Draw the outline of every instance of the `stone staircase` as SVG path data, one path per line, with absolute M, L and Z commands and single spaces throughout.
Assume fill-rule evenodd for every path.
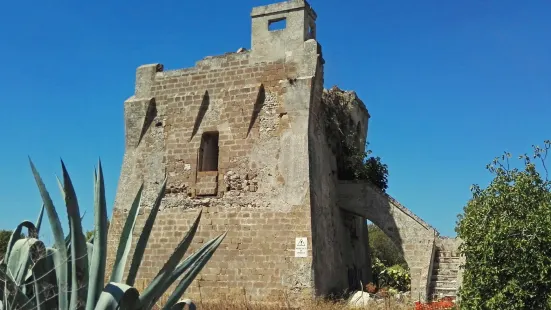
M 452 251 L 447 251 L 437 246 L 433 264 L 433 269 L 431 277 L 430 292 L 430 296 L 433 300 L 444 297 L 449 297 L 456 298 L 458 287 L 458 275 L 460 263 L 460 256 Z

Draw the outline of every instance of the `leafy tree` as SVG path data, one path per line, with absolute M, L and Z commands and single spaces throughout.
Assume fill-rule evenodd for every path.
M 366 144 L 367 151 L 361 152 L 355 143 L 347 142 L 351 139 L 344 139 L 341 144 L 342 150 L 341 149 L 342 154 L 338 160 L 339 172 L 339 178 L 342 180 L 367 180 L 382 191 L 385 192 L 388 187 L 388 166 L 382 162 L 380 157 L 371 157 L 372 151 L 368 149 Z
M 14 231 L 8 230 L 0 230 L 0 261 L 4 256 L 10 239 L 13 232 Z M 25 235 L 21 234 L 21 238 L 22 237 Z
M 483 189 L 477 185 L 472 186 L 472 197 L 464 208 L 464 214 L 459 215 L 456 230 L 458 235 L 463 241 L 460 249 L 466 260 L 463 278 L 463 283 L 460 293 L 462 297 L 462 309 L 551 309 L 551 184 L 547 177 L 546 159 L 551 142 L 546 140 L 544 148 L 534 146 L 534 152 L 532 156 L 523 155 L 518 158 L 524 163 L 523 169 L 511 168 L 510 162 L 511 154 L 507 153 L 496 159 L 486 168 L 495 176 L 489 186 Z M 533 161 L 541 162 L 540 173 Z
M 0 258 L 1 260 L 4 256 L 10 239 L 12 232 L 13 231 L 7 230 L 0 230 Z
M 380 189 L 385 192 L 388 187 L 388 167 L 386 164 L 382 163 L 380 157 L 370 157 L 366 159 L 358 172 L 358 179 L 362 179 L 367 180 Z

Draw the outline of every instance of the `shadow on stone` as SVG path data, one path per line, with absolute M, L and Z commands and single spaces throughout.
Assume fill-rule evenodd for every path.
M 384 193 L 366 181 L 339 181 L 338 190 L 338 203 L 340 208 L 354 214 L 364 217 L 380 228 L 393 242 L 404 257 L 410 269 L 411 279 L 411 288 L 412 296 L 420 295 L 423 299 L 428 292 L 434 249 L 434 244 L 437 234 L 436 230 L 422 220 L 390 196 Z
M 149 103 L 140 134 L 138 141 L 138 146 L 150 126 L 153 122 L 157 115 L 157 112 L 156 103 L 155 99 L 152 99 Z
M 252 128 L 253 127 L 264 104 L 265 100 L 265 91 L 264 86 L 262 83 L 259 88 L 259 92 L 258 93 L 257 98 L 253 107 L 253 109 L 250 121 L 248 128 L 246 137 L 248 137 Z
M 196 117 L 192 132 L 190 139 L 191 142 L 192 138 L 196 135 L 204 117 L 209 107 L 210 103 L 210 99 L 208 91 L 205 91 L 198 113 Z

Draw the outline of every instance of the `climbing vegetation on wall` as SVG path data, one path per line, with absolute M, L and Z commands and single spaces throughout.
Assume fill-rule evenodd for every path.
M 385 192 L 388 187 L 388 166 L 382 162 L 380 157 L 369 156 L 373 151 L 368 150 L 363 153 L 358 152 L 350 156 L 350 160 L 348 161 L 348 165 L 344 167 L 343 176 L 341 179 L 364 180 L 368 181 L 384 192 Z
M 543 147 L 533 146 L 533 155 L 520 155 L 518 166 L 512 159 L 512 155 L 506 152 L 486 167 L 493 176 L 491 183 L 485 189 L 477 185 L 472 186 L 472 197 L 464 208 L 464 213 L 459 215 L 456 230 L 458 235 L 463 241 L 460 250 L 465 257 L 463 284 L 460 292 L 462 309 L 551 309 L 551 183 L 548 179 L 546 160 L 551 143 L 548 139 Z
M 388 187 L 388 166 L 382 162 L 380 157 L 371 156 L 372 151 L 368 149 L 368 143 L 364 144 L 360 136 L 361 132 L 360 126 L 352 121 L 349 108 L 350 102 L 356 100 L 355 94 L 344 92 L 335 87 L 324 93 L 323 101 L 324 109 L 325 130 L 329 144 L 337 159 L 338 178 L 342 180 L 363 180 L 368 181 L 384 192 Z

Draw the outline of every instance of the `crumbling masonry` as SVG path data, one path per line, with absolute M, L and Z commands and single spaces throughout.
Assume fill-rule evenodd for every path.
M 332 141 L 332 133 L 328 128 L 328 111 L 340 108 L 340 122 L 354 127 L 357 147 L 364 148 L 370 114 L 355 93 L 323 88 L 323 60 L 321 47 L 316 40 L 316 13 L 304 0 L 293 0 L 252 9 L 252 49 L 203 59 L 190 68 L 164 72 L 162 64 L 143 65 L 137 68 L 135 94 L 124 102 L 126 147 L 108 242 L 117 242 L 127 210 L 142 181 L 145 185 L 142 205 L 150 206 L 165 176 L 169 181 L 138 279 L 147 281 L 153 278 L 189 227 L 199 210 L 203 209 L 203 218 L 191 250 L 224 231 L 228 231 L 227 238 L 188 290 L 190 297 L 210 298 L 226 294 L 243 294 L 258 299 L 300 293 L 323 295 L 357 289 L 371 280 L 366 221 L 371 220 L 386 232 L 403 252 L 411 270 L 413 296 L 423 298 L 432 292 L 430 283 L 438 282 L 438 272 L 433 276 L 433 262 L 456 251 L 455 242 L 441 239 L 436 231 L 393 199 L 366 183 L 339 180 L 337 163 L 340 159 Z M 307 257 L 295 257 L 295 241 L 304 236 L 307 241 Z M 141 231 L 149 210 L 142 210 L 137 222 L 136 232 Z M 446 272 L 455 286 L 458 278 L 456 270 L 448 266 Z M 285 23 L 283 30 L 269 30 L 273 23 Z M 114 253 L 109 251 L 109 260 L 113 259 Z

